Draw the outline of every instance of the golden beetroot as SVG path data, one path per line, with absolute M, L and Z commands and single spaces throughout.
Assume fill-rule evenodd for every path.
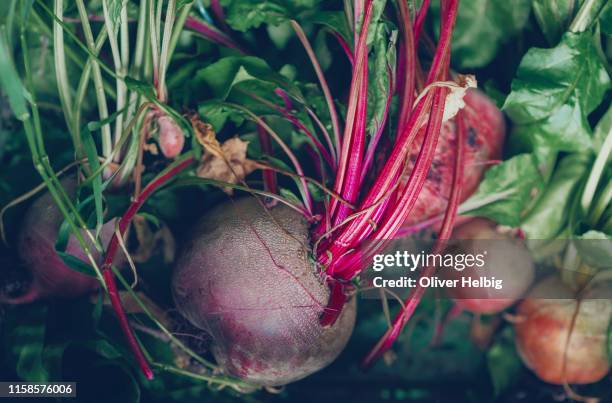
M 607 353 L 607 334 L 612 314 L 612 299 L 600 298 L 603 289 L 594 289 L 577 301 L 575 294 L 554 275 L 540 282 L 518 308 L 518 320 L 515 326 L 517 348 L 524 363 L 541 379 L 547 382 L 557 384 L 586 384 L 599 381 L 607 374 L 610 368 Z

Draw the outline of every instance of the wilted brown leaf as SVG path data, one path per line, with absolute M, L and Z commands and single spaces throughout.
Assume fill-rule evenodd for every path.
M 138 215 L 134 217 L 133 225 L 138 243 L 138 247 L 136 251 L 130 255 L 134 261 L 140 263 L 148 261 L 151 258 L 157 247 L 161 245 L 163 258 L 165 263 L 170 263 L 174 261 L 176 246 L 174 238 L 171 232 L 166 226 L 162 226 L 159 230 L 153 232 L 150 225 L 144 217 Z
M 191 122 L 195 132 L 197 140 L 203 146 L 204 150 L 197 172 L 198 177 L 213 179 L 234 184 L 243 181 L 246 176 L 259 166 L 256 162 L 246 158 L 248 145 L 248 142 L 244 141 L 237 137 L 229 139 L 222 144 L 216 139 L 216 134 L 210 125 L 200 121 L 197 117 L 192 117 Z M 225 188 L 224 191 L 229 194 L 232 194 L 232 188 Z
M 443 120 L 445 122 L 453 118 L 457 114 L 459 110 L 465 107 L 464 97 L 468 89 L 477 87 L 477 83 L 475 77 L 472 75 L 463 75 L 459 74 L 456 78 L 456 86 L 449 86 L 450 91 L 446 99 Z

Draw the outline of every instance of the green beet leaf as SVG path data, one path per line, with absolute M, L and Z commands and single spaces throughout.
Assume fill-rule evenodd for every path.
M 489 169 L 475 194 L 468 199 L 466 203 L 480 205 L 482 200 L 488 199 L 493 195 L 504 194 L 503 198 L 468 212 L 468 214 L 487 217 L 503 225 L 516 226 L 520 225 L 526 210 L 537 193 L 542 189 L 542 179 L 536 165 L 534 157 L 530 154 L 520 154 Z
M 529 133 L 534 147 L 546 147 L 566 151 L 584 151 L 592 146 L 591 138 L 592 132 L 587 117 L 599 104 L 610 85 L 610 79 L 593 43 L 593 37 L 589 32 L 579 34 L 569 33 L 564 35 L 559 45 L 551 49 L 531 48 L 522 59 L 515 79 L 512 83 L 512 91 L 506 100 L 503 109 L 523 132 Z
M 491 62 L 498 52 L 502 44 L 510 40 L 521 31 L 527 22 L 531 7 L 531 0 L 517 0 L 509 1 L 487 0 L 460 1 L 458 14 L 452 44 L 452 59 L 454 64 L 461 68 L 472 68 L 484 66 Z M 432 5 L 435 9 L 436 14 L 439 15 L 439 2 L 432 1 Z
M 579 154 L 573 154 L 562 159 L 542 194 L 534 207 L 523 221 L 521 228 L 529 239 L 551 239 L 555 237 L 564 229 L 568 222 L 568 212 L 576 197 L 578 188 L 585 178 L 591 159 L 589 155 Z

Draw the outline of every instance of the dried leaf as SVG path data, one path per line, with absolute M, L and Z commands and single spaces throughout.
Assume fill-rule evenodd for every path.
M 193 116 L 191 122 L 198 142 L 203 146 L 204 150 L 197 172 L 198 177 L 213 179 L 235 184 L 244 181 L 245 177 L 257 168 L 257 163 L 246 158 L 247 153 L 248 143 L 237 137 L 229 139 L 222 144 L 216 139 L 216 134 L 212 126 L 200 121 L 197 117 Z M 228 194 L 232 194 L 232 188 L 225 188 L 224 191 Z
M 465 107 L 464 97 L 468 88 L 477 88 L 477 81 L 473 75 L 457 75 L 457 86 L 449 86 L 450 91 L 446 99 L 443 120 L 445 122 L 453 118 L 459 111 Z
M 152 231 L 150 224 L 143 216 L 138 215 L 134 217 L 133 224 L 138 242 L 138 247 L 136 251 L 130 255 L 135 262 L 142 263 L 148 261 L 157 249 L 161 244 L 163 258 L 165 263 L 170 263 L 174 261 L 176 250 L 176 244 L 173 236 L 169 229 L 164 225 L 157 231 Z
M 155 155 L 155 156 L 159 154 L 159 150 L 158 149 L 157 144 L 153 143 L 144 143 L 143 146 L 143 150 L 150 153 L 150 154 Z

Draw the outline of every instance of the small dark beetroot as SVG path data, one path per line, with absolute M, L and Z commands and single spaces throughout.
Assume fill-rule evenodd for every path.
M 280 386 L 305 377 L 321 369 L 332 362 L 344 348 L 353 330 L 356 313 L 355 297 L 346 304 L 336 323 L 330 327 L 322 327 L 318 321 L 329 299 L 329 289 L 312 260 L 308 232 L 308 223 L 300 214 L 282 204 L 267 210 L 254 198 L 245 198 L 219 207 L 205 216 L 197 226 L 193 237 L 178 259 L 173 276 L 172 288 L 176 308 L 197 327 L 204 330 L 212 337 L 211 350 L 219 365 L 228 373 L 256 385 Z
M 523 362 L 543 381 L 555 384 L 588 384 L 601 380 L 610 370 L 607 352 L 608 329 L 612 315 L 612 301 L 609 289 L 594 288 L 582 297 L 579 304 L 574 293 L 556 276 L 550 276 L 541 281 L 519 306 L 517 311 L 518 317 L 515 327 L 516 335 L 515 339 L 516 345 Z
M 63 218 L 62 214 L 50 194 L 46 192 L 33 202 L 25 214 L 17 240 L 17 253 L 21 261 L 21 267 L 28 271 L 30 276 L 20 276 L 24 278 L 29 277 L 28 285 L 20 285 L 23 292 L 18 295 L 0 294 L 0 302 L 11 304 L 29 303 L 39 299 L 52 297 L 69 298 L 77 297 L 96 290 L 99 286 L 98 280 L 69 268 L 55 250 L 55 245 Z M 66 249 L 67 253 L 89 264 L 89 262 L 76 237 L 70 235 Z M 107 245 L 114 232 L 114 221 L 110 221 L 103 226 L 101 233 L 101 239 L 104 245 Z M 72 177 L 61 181 L 68 194 L 74 194 L 76 189 L 76 179 Z M 94 258 L 100 263 L 101 256 L 90 243 Z
M 184 146 L 185 140 L 185 136 L 180 126 L 170 117 L 164 114 L 163 114 L 158 117 L 156 121 L 158 128 L 158 144 L 163 155 L 167 158 L 175 158 L 180 154 Z

